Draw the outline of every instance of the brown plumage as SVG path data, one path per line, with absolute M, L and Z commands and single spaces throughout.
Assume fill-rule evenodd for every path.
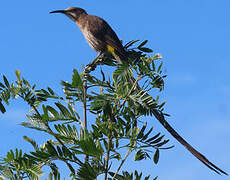
M 103 53 L 109 53 L 113 55 L 118 62 L 118 63 L 122 63 L 122 61 L 125 61 L 127 57 L 126 52 L 116 34 L 106 21 L 99 17 L 92 15 L 88 15 L 85 10 L 75 7 L 71 7 L 64 10 L 53 11 L 50 13 L 63 13 L 66 15 L 76 23 L 82 32 L 86 40 L 91 47 L 100 54 Z
M 72 7 L 65 10 L 59 10 L 50 12 L 53 13 L 62 13 L 66 15 L 70 18 L 77 23 L 89 45 L 96 51 L 100 54 L 103 53 L 108 53 L 112 54 L 117 61 L 121 64 L 127 59 L 127 54 L 120 41 L 116 34 L 106 21 L 99 17 L 87 14 L 85 10 L 77 7 Z M 172 136 L 175 138 L 184 146 L 198 159 L 203 163 L 209 168 L 219 174 L 222 174 L 229 175 L 211 162 L 203 155 L 195 149 L 180 136 L 170 125 L 165 119 L 163 115 L 157 110 L 153 109 L 151 112 Z M 133 84 L 135 82 L 135 78 L 131 78 L 129 83 Z M 140 88 L 137 84 L 136 90 L 140 90 Z

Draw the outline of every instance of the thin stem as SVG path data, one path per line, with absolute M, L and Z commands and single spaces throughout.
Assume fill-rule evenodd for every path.
M 88 80 L 87 75 L 86 73 L 84 77 L 83 88 L 83 129 L 86 130 L 87 130 L 87 108 L 86 110 L 87 102 L 87 98 L 86 100 L 87 96 L 87 78 Z
M 98 60 L 100 59 L 101 53 L 92 61 L 92 62 L 85 67 L 84 72 L 83 89 L 83 128 L 86 133 L 87 127 L 87 90 L 88 86 L 87 88 L 88 75 L 91 71 L 95 70 L 95 69 L 97 65 Z M 87 155 L 85 155 L 85 163 L 88 162 L 89 158 L 89 156 Z
M 86 72 L 84 76 L 83 87 L 83 128 L 86 133 L 87 129 L 87 108 L 86 110 L 87 106 L 87 83 L 88 77 Z M 85 155 L 85 163 L 88 162 L 89 158 L 89 156 L 87 155 Z
M 84 130 L 87 130 L 87 108 L 86 110 L 87 104 L 87 88 L 88 88 L 87 86 L 88 74 L 96 68 L 98 60 L 100 59 L 101 53 L 94 59 L 94 60 L 85 67 L 84 72 L 83 88 L 83 110 L 84 108 L 83 117 L 83 126 Z
M 119 172 L 119 171 L 126 160 L 131 152 L 132 152 L 130 148 L 129 150 L 126 154 L 126 155 L 119 166 L 117 170 L 112 178 L 112 180 L 114 180 L 116 176 Z
M 109 136 L 108 142 L 107 153 L 106 160 L 105 164 L 106 162 L 105 167 L 106 165 L 105 170 L 105 176 L 104 180 L 107 180 L 108 172 L 109 160 L 110 150 L 110 146 L 112 142 L 111 143 L 112 140 Z

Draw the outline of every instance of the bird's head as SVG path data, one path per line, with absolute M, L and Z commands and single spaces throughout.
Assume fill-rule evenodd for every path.
M 51 13 L 62 13 L 69 17 L 70 18 L 74 21 L 76 22 L 81 15 L 83 14 L 87 14 L 85 10 L 81 8 L 77 7 L 70 7 L 64 10 L 57 10 L 49 12 Z

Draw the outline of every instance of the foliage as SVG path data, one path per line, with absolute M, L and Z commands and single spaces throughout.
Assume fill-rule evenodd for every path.
M 141 42 L 136 48 L 132 47 L 139 41 L 131 41 L 124 46 L 129 53 L 129 63 L 115 66 L 117 67 L 110 77 L 106 77 L 101 69 L 101 78 L 84 72 L 80 73 L 74 69 L 73 71 L 72 82 L 62 81 L 61 84 L 65 95 L 60 96 L 49 87 L 46 89 L 36 89 L 36 85 L 31 84 L 21 76 L 20 71 L 16 71 L 17 80 L 11 84 L 4 75 L 0 86 L 0 109 L 3 114 L 6 110 L 4 105 L 9 105 L 11 99 L 21 98 L 31 107 L 31 111 L 27 115 L 28 121 L 21 123 L 22 126 L 36 130 L 50 135 L 54 138 L 48 140 L 42 145 L 38 145 L 36 141 L 24 135 L 24 140 L 28 142 L 33 146 L 34 150 L 30 152 L 22 153 L 22 149 L 11 150 L 7 153 L 6 157 L 1 159 L 0 170 L 0 176 L 11 179 L 22 179 L 26 178 L 35 179 L 39 179 L 43 173 L 42 168 L 46 166 L 50 167 L 50 172 L 47 179 L 60 179 L 60 173 L 56 162 L 60 161 L 64 162 L 69 170 L 71 179 L 82 179 L 93 180 L 102 175 L 107 179 L 133 179 L 140 180 L 143 174 L 135 171 L 135 174 L 124 171 L 120 175 L 119 172 L 128 157 L 132 154 L 135 161 L 142 161 L 146 159 L 152 159 L 155 164 L 159 161 L 160 150 L 171 148 L 163 146 L 169 141 L 164 139 L 164 135 L 154 132 L 149 123 L 140 121 L 140 117 L 151 115 L 151 110 L 155 109 L 162 113 L 165 102 L 159 103 L 159 96 L 153 97 L 148 94 L 151 90 L 155 93 L 163 90 L 164 86 L 163 80 L 166 76 L 162 74 L 162 64 L 157 61 L 162 57 L 158 54 L 149 57 L 146 53 L 153 52 L 150 48 L 144 47 L 147 41 Z M 87 126 L 86 116 L 83 119 L 79 113 L 79 105 L 83 103 L 88 105 L 82 110 L 87 112 L 87 118 L 91 118 Z M 114 60 L 104 56 L 105 63 L 112 65 L 116 64 Z M 135 86 L 138 84 L 141 86 L 138 92 Z M 150 178 L 150 175 L 143 178 L 146 180 Z M 135 83 L 129 83 L 131 79 Z M 131 78 L 135 75 L 137 79 Z

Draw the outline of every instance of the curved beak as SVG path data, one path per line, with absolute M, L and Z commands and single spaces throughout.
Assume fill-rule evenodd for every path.
M 64 14 L 68 11 L 64 10 L 56 10 L 54 11 L 49 12 L 52 13 L 64 13 Z

